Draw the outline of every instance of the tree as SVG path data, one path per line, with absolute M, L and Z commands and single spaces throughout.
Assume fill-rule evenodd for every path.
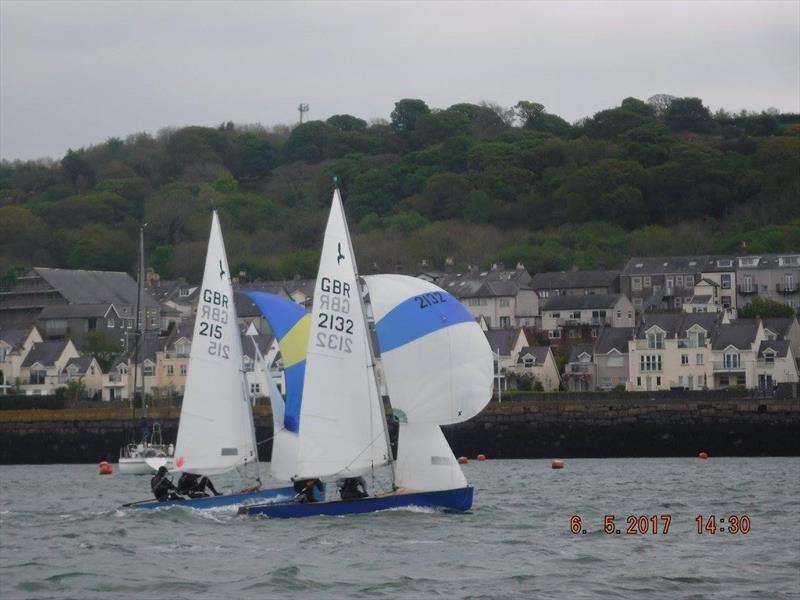
M 84 159 L 83 152 L 79 153 L 70 149 L 62 160 L 61 165 L 68 180 L 71 184 L 74 190 L 80 192 L 92 188 L 95 184 L 96 177 L 94 168 Z
M 396 133 L 404 133 L 416 130 L 417 119 L 421 116 L 430 113 L 430 109 L 424 101 L 417 99 L 404 99 L 395 103 L 395 107 L 391 114 L 391 126 Z
M 367 125 L 366 121 L 348 114 L 343 114 L 341 115 L 334 115 L 327 119 L 326 123 L 336 129 L 347 132 L 362 132 L 366 131 Z
M 750 303 L 739 309 L 738 314 L 738 318 L 768 318 L 791 317 L 795 315 L 795 310 L 791 307 L 767 298 L 756 297 Z
M 674 96 L 667 94 L 656 94 L 647 99 L 647 103 L 652 107 L 656 117 L 663 117 L 671 103 L 675 100 Z
M 714 122 L 709 109 L 703 105 L 701 98 L 677 98 L 672 101 L 665 113 L 665 119 L 668 126 L 674 131 L 689 131 L 701 133 L 709 131 L 713 128 Z

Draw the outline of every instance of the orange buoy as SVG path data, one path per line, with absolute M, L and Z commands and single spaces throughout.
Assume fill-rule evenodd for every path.
M 99 474 L 104 475 L 108 475 L 113 473 L 113 470 L 111 466 L 108 462 L 104 461 L 102 461 L 99 465 Z
M 486 456 L 483 454 L 478 454 L 476 458 L 477 461 L 484 461 L 486 460 Z
M 551 468 L 554 469 L 563 469 L 564 465 L 563 460 L 559 459 L 553 459 L 551 463 Z
M 458 459 L 458 464 L 467 464 L 468 462 L 468 458 L 464 456 L 460 456 Z
M 704 460 L 709 458 L 709 456 L 707 452 L 703 451 L 698 454 L 698 458 L 702 459 Z

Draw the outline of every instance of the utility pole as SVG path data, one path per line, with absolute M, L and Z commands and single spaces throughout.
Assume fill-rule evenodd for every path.
M 298 107 L 298 109 L 300 116 L 300 124 L 304 123 L 303 122 L 303 114 L 309 111 L 309 105 L 306 103 L 300 103 Z

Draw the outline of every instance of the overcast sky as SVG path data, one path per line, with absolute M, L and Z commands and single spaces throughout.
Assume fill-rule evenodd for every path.
M 62 156 L 68 150 L 143 131 L 155 133 L 164 126 L 215 125 L 225 121 L 274 125 L 296 122 L 298 102 L 309 103 L 311 120 L 346 113 L 365 119 L 388 118 L 396 100 L 420 97 L 433 108 L 445 108 L 455 103 L 491 101 L 508 107 L 523 99 L 543 103 L 548 111 L 572 121 L 616 105 L 628 95 L 646 99 L 656 93 L 700 97 L 711 108 L 762 110 L 772 106 L 787 112 L 800 112 L 800 2 L 792 0 L 773 2 L 321 2 L 24 2 L 0 0 L 0 157 L 11 160 Z

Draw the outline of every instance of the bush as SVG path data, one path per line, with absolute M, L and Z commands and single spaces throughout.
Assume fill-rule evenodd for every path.
M 18 410 L 41 409 L 62 409 L 67 407 L 67 400 L 63 393 L 58 395 L 37 396 L 19 395 L 12 395 L 0 396 L 0 410 Z

